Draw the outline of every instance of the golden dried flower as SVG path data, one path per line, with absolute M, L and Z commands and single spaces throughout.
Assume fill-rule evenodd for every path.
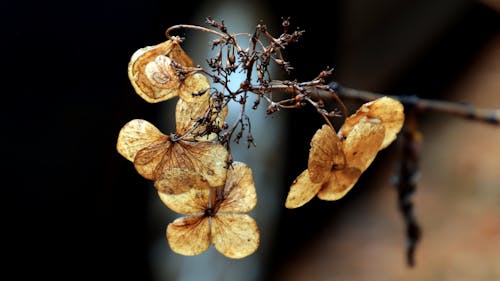
M 297 208 L 308 202 L 316 195 L 323 200 L 337 200 L 343 197 L 354 185 L 358 180 L 360 176 L 371 164 L 379 151 L 394 141 L 404 121 L 403 107 L 399 101 L 384 97 L 363 105 L 357 112 L 348 118 L 340 130 L 344 137 L 340 138 L 330 126 L 325 125 L 315 133 L 311 141 L 311 147 L 309 155 L 308 168 L 299 175 L 293 183 L 288 194 L 285 205 L 288 208 Z
M 179 68 L 193 67 L 194 65 L 192 61 L 179 45 L 180 40 L 175 37 L 172 39 L 157 45 L 145 47 L 136 51 L 132 56 L 128 66 L 128 76 L 137 94 L 148 102 L 153 103 L 161 102 L 179 95 L 182 99 L 190 101 L 193 97 L 192 94 L 203 90 L 207 90 L 209 83 L 207 78 L 201 74 L 188 70 L 184 71 L 180 73 Z
M 168 225 L 166 234 L 169 245 L 174 252 L 187 256 L 197 255 L 207 250 L 212 243 L 216 249 L 224 255 L 231 258 L 243 258 L 255 252 L 260 242 L 260 234 L 255 220 L 246 214 L 254 208 L 257 202 L 257 198 L 251 169 L 243 163 L 234 162 L 228 172 L 225 187 L 207 189 L 203 187 L 190 189 L 186 194 L 170 195 L 160 192 L 159 195 L 164 204 L 177 213 L 184 214 L 189 216 L 178 218 Z
M 179 140 L 174 140 L 169 136 L 162 134 L 154 125 L 144 120 L 136 119 L 127 123 L 120 131 L 117 144 L 117 151 L 129 160 L 134 162 L 134 165 L 138 173 L 147 179 L 155 181 L 162 180 L 154 184 L 160 191 L 168 193 L 181 193 L 186 191 L 186 182 L 181 181 L 176 185 L 170 185 L 173 181 L 165 178 L 172 175 L 179 179 L 180 178 L 189 174 L 199 173 L 203 179 L 194 178 L 185 180 L 196 183 L 202 180 L 206 180 L 209 186 L 214 187 L 223 185 L 226 180 L 228 153 L 226 149 L 219 143 L 206 141 L 206 142 Z M 173 169 L 173 171 L 167 171 Z

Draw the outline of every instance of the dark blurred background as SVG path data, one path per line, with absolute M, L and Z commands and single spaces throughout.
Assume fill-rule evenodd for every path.
M 165 28 L 180 23 L 202 24 L 206 15 L 225 20 L 229 27 L 238 25 L 226 19 L 244 17 L 250 20 L 250 29 L 234 32 L 249 32 L 262 19 L 276 35 L 280 32 L 281 17 L 291 17 L 292 27 L 306 30 L 304 37 L 284 52 L 295 68 L 290 79 L 310 80 L 328 66 L 335 69 L 333 78 L 346 86 L 390 94 L 411 94 L 427 98 L 469 102 L 480 106 L 500 108 L 499 41 L 499 2 L 493 1 L 440 0 L 410 1 L 333 1 L 327 6 L 318 0 L 292 4 L 288 1 L 141 1 L 79 1 L 57 2 L 8 0 L 2 6 L 4 56 L 8 66 L 3 73 L 4 167 L 2 232 L 5 236 L 2 251 L 15 280 L 37 277 L 73 279 L 191 280 L 152 253 L 170 251 L 165 241 L 156 247 L 158 234 L 162 237 L 169 220 L 156 221 L 151 207 L 154 190 L 114 148 L 119 129 L 131 119 L 140 118 L 153 121 L 163 118 L 163 107 L 146 103 L 135 94 L 127 76 L 127 65 L 133 52 L 142 47 L 163 42 Z M 499 251 L 484 258 L 488 264 L 467 271 L 461 264 L 471 265 L 467 258 L 447 265 L 438 264 L 448 255 L 435 256 L 431 253 L 446 251 L 446 239 L 459 239 L 465 245 L 477 237 L 456 237 L 471 221 L 459 221 L 457 228 L 434 243 L 422 244 L 423 250 L 417 249 L 417 269 L 407 271 L 404 261 L 404 228 L 396 208 L 396 195 L 389 183 L 398 142 L 384 150 L 348 196 L 337 202 L 325 202 L 315 199 L 301 209 L 285 210 L 284 203 L 290 182 L 306 167 L 310 138 L 323 122 L 311 109 L 283 113 L 281 150 L 268 157 L 281 160 L 283 168 L 270 175 L 282 179 L 281 184 L 273 187 L 278 201 L 258 205 L 262 213 L 273 208 L 274 219 L 261 227 L 262 237 L 269 237 L 254 259 L 259 271 L 244 280 L 331 280 L 339 271 L 338 280 L 492 280 L 499 278 L 500 250 L 500 217 L 498 208 L 472 212 L 491 216 L 485 222 L 489 249 Z M 448 141 L 465 138 L 460 147 L 438 142 L 440 138 L 427 138 L 428 157 L 423 162 L 422 194 L 416 207 L 440 212 L 439 204 L 427 206 L 447 194 L 426 193 L 425 188 L 447 186 L 445 179 L 453 179 L 451 193 L 457 184 L 465 182 L 477 187 L 482 179 L 488 179 L 487 189 L 469 189 L 464 198 L 480 194 L 476 201 L 498 202 L 500 186 L 498 155 L 499 129 L 464 122 L 455 124 Z M 202 271 L 203 280 L 223 280 L 224 272 L 242 261 L 223 262 L 223 266 L 198 265 L 196 258 L 187 259 L 182 266 Z M 425 135 L 442 132 L 455 119 L 423 114 L 420 119 Z M 417 214 L 424 223 L 424 239 L 432 241 L 433 224 L 425 219 L 436 215 L 422 210 Z M 455 170 L 438 171 L 440 167 L 457 162 L 466 163 Z M 485 252 L 476 248 L 457 252 L 465 257 Z M 449 148 L 449 157 L 437 158 L 441 147 Z M 457 176 L 469 173 L 476 177 L 457 182 Z M 199 45 L 190 51 L 206 52 L 208 45 Z M 390 216 L 387 222 L 372 218 L 377 214 Z M 493 139 L 488 149 L 477 141 Z M 391 245 L 373 249 L 367 255 L 364 250 L 377 245 Z M 243 266 L 241 272 L 251 272 L 258 269 Z M 469 131 L 477 127 L 485 129 L 472 135 Z M 469 83 L 467 78 L 478 74 L 483 75 Z M 207 255 L 220 256 L 212 247 Z M 249 154 L 260 154 L 258 145 Z M 181 257 L 174 255 L 168 259 L 180 261 Z M 471 155 L 470 159 L 456 160 L 465 155 Z M 441 217 L 447 221 L 453 213 Z M 465 272 L 456 276 L 457 268 Z M 478 165 L 486 162 L 489 169 Z

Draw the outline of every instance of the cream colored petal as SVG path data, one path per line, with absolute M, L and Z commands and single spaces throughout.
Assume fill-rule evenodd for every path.
M 184 83 L 180 81 L 179 77 L 171 63 L 171 60 L 181 65 L 190 67 L 194 66 L 193 62 L 182 49 L 179 44 L 179 40 L 169 40 L 158 45 L 145 47 L 138 50 L 131 57 L 128 67 L 128 76 L 137 94 L 150 103 L 154 103 L 163 101 L 179 95 L 179 89 Z
M 362 118 L 353 128 L 343 143 L 343 150 L 346 158 L 347 166 L 359 169 L 361 172 L 365 171 L 375 158 L 379 150 L 381 144 L 384 138 L 384 128 L 381 124 L 373 123 Z
M 180 214 L 203 214 L 209 207 L 210 193 L 210 189 L 192 189 L 184 193 L 178 194 L 169 194 L 158 192 L 159 197 L 162 202 L 173 211 Z
M 344 124 L 340 130 L 343 136 L 347 136 L 356 124 L 364 117 L 371 119 L 379 119 L 384 127 L 385 129 L 385 136 L 380 148 L 383 149 L 392 143 L 396 138 L 404 123 L 404 106 L 397 100 L 387 97 L 382 97 L 380 98 L 362 105 L 357 111 L 357 112 L 346 119 Z
M 236 259 L 243 258 L 255 252 L 259 246 L 260 240 L 260 236 L 258 226 L 253 218 L 245 214 L 218 214 L 212 218 L 212 241 L 216 249 L 224 255 L 230 258 Z
M 257 197 L 252 171 L 246 164 L 239 162 L 233 162 L 231 167 L 228 170 L 224 191 L 224 199 L 220 206 L 219 211 L 220 212 L 242 213 L 251 211 L 257 205 Z
M 116 147 L 118 152 L 127 159 L 132 162 L 133 162 L 137 152 L 146 147 L 150 145 L 154 142 L 165 138 L 165 135 L 160 132 L 157 128 L 146 120 L 138 119 L 134 119 L 125 124 L 122 128 L 119 133 Z
M 207 181 L 202 175 L 197 172 L 188 170 L 184 170 L 179 168 L 172 168 L 162 171 L 162 172 L 157 179 L 154 184 L 155 188 L 160 192 L 168 194 L 178 194 L 186 192 L 192 189 L 206 189 L 211 188 Z
M 210 230 L 209 219 L 204 217 L 183 217 L 177 219 L 168 225 L 166 233 L 168 244 L 173 251 L 181 255 L 192 256 L 200 254 L 208 249 L 211 243 L 210 236 Z
M 314 135 L 311 141 L 311 148 L 309 154 L 308 164 L 309 176 L 310 181 L 314 183 L 321 183 L 327 178 L 333 166 L 344 166 L 344 157 L 340 147 L 340 141 L 334 130 L 329 125 L 323 125 Z
M 332 201 L 337 200 L 341 198 L 350 191 L 358 180 L 361 174 L 360 170 L 356 168 L 347 168 L 340 170 L 332 172 L 329 178 L 323 185 L 318 193 L 318 198 L 322 200 Z
M 285 202 L 285 207 L 291 209 L 300 207 L 311 200 L 318 192 L 321 189 L 322 183 L 312 183 L 310 179 L 308 174 L 308 170 L 306 169 L 295 179 L 291 186 Z

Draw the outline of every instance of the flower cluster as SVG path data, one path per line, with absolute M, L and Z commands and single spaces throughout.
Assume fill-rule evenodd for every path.
M 180 39 L 174 38 L 155 46 L 142 48 L 134 53 L 129 64 L 129 77 L 138 95 L 151 104 L 179 96 L 175 112 L 176 132 L 167 136 L 149 122 L 141 119 L 132 120 L 123 126 L 118 136 L 117 149 L 120 154 L 133 163 L 137 172 L 146 179 L 152 180 L 162 202 L 177 213 L 192 215 L 175 220 L 167 227 L 167 239 L 171 247 L 175 252 L 186 255 L 196 255 L 206 250 L 211 243 L 223 254 L 232 258 L 241 258 L 253 253 L 259 245 L 259 233 L 256 222 L 249 216 L 245 214 L 255 207 L 257 198 L 251 169 L 243 163 L 232 161 L 226 148 L 218 142 L 213 129 L 222 125 L 227 114 L 227 107 L 212 115 L 210 84 L 205 76 L 192 70 L 193 63 L 179 45 Z
M 230 34 L 224 22 L 219 23 L 210 18 L 206 21 L 213 29 L 190 25 L 176 25 L 166 30 L 167 42 L 139 49 L 132 55 L 128 68 L 129 78 L 137 94 L 151 104 L 177 98 L 175 113 L 176 131 L 166 135 L 149 122 L 141 119 L 132 120 L 123 126 L 118 135 L 117 149 L 120 154 L 133 163 L 137 172 L 146 179 L 153 181 L 161 201 L 174 212 L 184 215 L 168 225 L 166 234 L 169 245 L 174 252 L 185 255 L 197 255 L 208 249 L 211 244 L 224 255 L 231 258 L 243 258 L 255 252 L 261 240 L 255 219 L 246 214 L 256 206 L 257 196 L 251 169 L 244 163 L 233 161 L 230 148 L 231 141 L 238 143 L 245 134 L 249 147 L 253 142 L 250 117 L 246 114 L 248 95 L 252 94 L 257 97 L 251 108 L 256 109 L 262 101 L 267 104 L 267 114 L 273 114 L 283 109 L 313 106 L 327 123 L 312 137 L 307 168 L 292 184 L 285 203 L 286 208 L 297 208 L 311 200 L 315 195 L 324 200 L 336 200 L 342 197 L 352 188 L 380 151 L 394 141 L 405 120 L 401 102 L 385 97 L 365 104 L 355 113 L 347 118 L 347 109 L 331 87 L 325 85 L 325 79 L 332 73 L 331 69 L 324 70 L 312 80 L 305 82 L 272 80 L 269 69 L 273 63 L 289 74 L 292 68 L 282 55 L 281 50 L 298 39 L 304 31 L 289 32 L 289 19 L 283 19 L 283 34 L 274 38 L 263 24 L 259 24 L 253 34 L 240 33 Z M 207 59 L 208 70 L 196 65 L 180 46 L 181 38 L 169 35 L 171 31 L 179 28 L 189 28 L 209 33 L 216 36 L 211 45 L 216 51 L 214 57 Z M 229 101 L 241 106 L 237 120 L 232 124 L 226 124 Z M 229 88 L 229 76 L 236 71 L 246 73 L 245 78 L 237 89 Z M 341 110 L 346 120 L 337 134 L 329 119 L 339 117 Z M 243 49 L 236 39 L 242 36 L 248 38 L 251 46 Z M 336 101 L 341 108 L 326 108 L 324 98 Z M 291 96 L 280 99 L 272 92 L 284 92 Z M 220 89 L 211 86 L 211 82 L 220 85 Z

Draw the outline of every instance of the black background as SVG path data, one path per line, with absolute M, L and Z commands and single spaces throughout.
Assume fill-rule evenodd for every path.
M 170 1 L 69 1 L 60 3 L 11 1 L 2 4 L 4 61 L 6 66 L 2 75 L 3 162 L 2 207 L 3 254 L 8 260 L 6 267 L 20 280 L 27 276 L 74 279 L 76 277 L 147 280 L 151 278 L 147 256 L 149 242 L 146 224 L 147 182 L 135 173 L 132 165 L 115 151 L 116 137 L 122 125 L 134 118 L 155 119 L 158 113 L 134 94 L 126 73 L 129 57 L 136 49 L 162 40 L 166 26 L 187 22 L 199 2 L 186 0 L 174 7 Z M 450 23 L 448 28 L 421 56 L 392 78 L 379 85 L 378 89 L 391 93 L 424 93 L 427 97 L 439 98 L 444 96 L 444 91 L 477 53 L 482 43 L 498 30 L 498 14 L 481 4 L 471 3 L 468 9 Z M 338 38 L 338 12 L 335 4 L 326 10 L 318 0 L 299 5 L 292 5 L 284 1 L 273 1 L 268 4 L 278 23 L 281 16 L 290 16 L 307 31 L 299 47 L 291 47 L 287 52 L 295 68 L 294 77 L 304 80 L 312 77 L 327 65 L 334 66 L 343 50 L 332 48 Z M 292 152 L 309 144 L 299 136 L 312 135 L 320 119 L 301 124 L 310 111 L 291 114 L 290 124 L 295 128 L 289 132 L 291 141 L 288 163 L 301 163 L 306 156 Z M 299 219 L 323 211 L 325 207 L 311 207 L 293 217 L 285 211 L 279 228 L 284 231 L 300 223 L 311 233 L 321 226 Z M 295 236 L 276 241 L 272 264 L 267 265 L 268 269 L 286 265 L 287 243 L 308 240 L 307 233 L 295 232 Z M 290 181 L 303 167 L 298 164 L 290 164 Z

